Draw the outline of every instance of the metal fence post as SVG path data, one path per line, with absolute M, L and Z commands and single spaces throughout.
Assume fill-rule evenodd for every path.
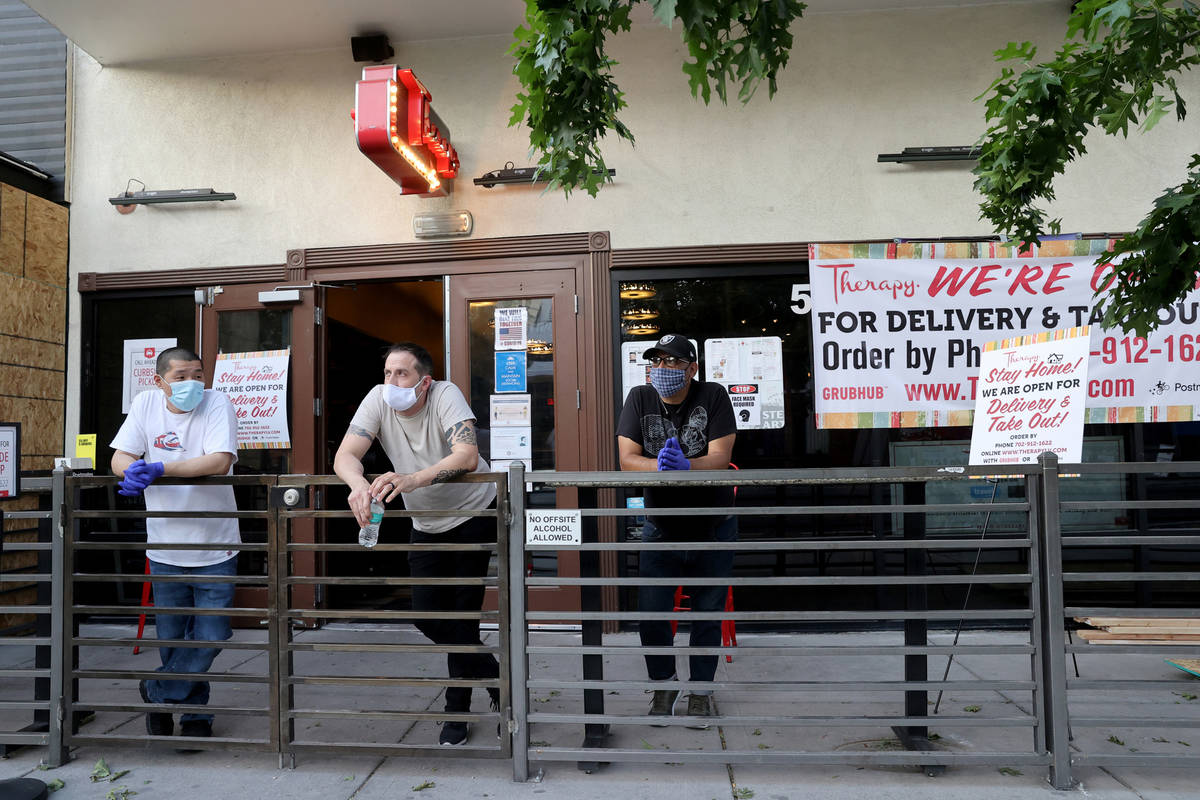
M 65 489 L 65 471 L 61 467 L 53 471 L 52 484 L 50 540 L 51 552 L 51 600 L 50 633 L 51 645 L 49 691 L 48 748 L 44 763 L 54 768 L 63 765 L 68 759 L 68 750 L 64 745 L 64 727 L 66 723 L 65 670 L 70 653 L 68 632 L 71 628 L 65 623 L 67 598 L 64 591 L 68 578 L 65 574 L 64 539 L 67 534 L 63 514 L 67 495 Z
M 1060 512 L 1059 461 L 1053 453 L 1043 453 L 1039 458 L 1041 485 L 1040 543 L 1042 556 L 1042 589 L 1041 630 L 1044 697 L 1044 716 L 1047 728 L 1047 744 L 1051 757 L 1049 780 L 1055 789 L 1068 789 L 1072 787 L 1066 678 L 1065 630 Z
M 525 553 L 525 500 L 524 463 L 515 460 L 510 467 L 508 479 L 509 509 L 508 533 L 509 537 L 508 557 L 509 563 L 509 613 L 510 697 L 512 712 L 512 757 L 514 782 L 528 781 L 528 739 L 527 647 L 528 627 L 526 618 Z

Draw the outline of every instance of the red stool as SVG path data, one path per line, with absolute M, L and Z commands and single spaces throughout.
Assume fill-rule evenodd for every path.
M 723 620 L 721 624 L 722 647 L 737 647 L 735 620 Z M 674 598 L 674 612 L 690 610 L 690 596 L 683 594 L 682 586 L 677 588 Z M 732 586 L 729 586 L 727 593 L 724 611 L 729 612 L 734 612 L 734 606 Z M 671 620 L 672 637 L 677 631 L 677 620 Z M 732 663 L 732 656 L 727 653 L 726 658 L 727 663 Z M 684 600 L 688 601 L 688 605 L 683 605 Z

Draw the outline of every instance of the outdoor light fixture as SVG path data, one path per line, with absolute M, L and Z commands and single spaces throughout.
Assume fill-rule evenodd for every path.
M 471 212 L 465 210 L 456 212 L 416 214 L 413 217 L 413 230 L 415 238 L 433 238 L 445 236 L 465 236 L 470 235 L 473 229 L 473 217 Z
M 130 179 L 125 192 L 115 197 L 109 198 L 109 202 L 122 213 L 129 213 L 138 205 L 205 202 L 232 200 L 236 199 L 236 194 L 229 192 L 218 192 L 211 188 L 167 190 L 144 190 L 135 192 L 129 191 L 129 184 L 133 182 L 143 183 L 136 179 Z
M 933 147 L 907 147 L 901 153 L 889 154 L 880 154 L 876 157 L 878 162 L 893 162 L 898 163 L 977 160 L 980 153 L 980 148 L 973 146 L 935 146 Z
M 648 283 L 626 282 L 620 284 L 619 295 L 623 299 L 647 299 L 655 296 L 657 292 L 654 286 Z
M 480 177 L 472 179 L 474 184 L 486 188 L 492 188 L 498 184 L 528 184 L 546 182 L 550 179 L 541 176 L 541 170 L 537 167 L 515 167 L 512 161 L 508 161 L 502 169 L 494 170 L 487 173 Z M 606 171 L 609 177 L 615 176 L 615 170 L 610 168 Z M 597 170 L 592 174 L 604 174 Z
M 623 326 L 623 332 L 628 335 L 635 336 L 643 336 L 656 335 L 660 332 L 660 327 L 653 323 L 643 322 Z
M 654 319 L 659 316 L 658 310 L 648 307 L 631 307 L 621 313 L 622 319 L 640 321 Z

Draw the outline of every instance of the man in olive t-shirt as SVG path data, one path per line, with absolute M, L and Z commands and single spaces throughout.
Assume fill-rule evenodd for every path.
M 474 415 L 457 385 L 432 379 L 433 359 L 422 346 L 412 343 L 394 344 L 385 355 L 383 383 L 372 388 L 359 407 L 335 456 L 334 471 L 350 486 L 349 505 L 360 525 L 369 523 L 371 498 L 387 503 L 401 496 L 407 509 L 484 509 L 495 501 L 495 483 L 450 483 L 457 477 L 472 472 L 490 473 L 489 465 L 478 453 Z M 488 517 L 413 517 L 412 543 L 478 543 L 495 541 L 495 521 Z M 409 551 L 410 574 L 415 578 L 476 578 L 486 576 L 491 552 L 481 551 Z M 484 585 L 413 585 L 412 594 L 414 611 L 480 611 L 484 595 Z M 417 619 L 416 626 L 436 644 L 481 646 L 478 619 Z M 498 661 L 489 653 L 447 653 L 448 674 L 451 679 L 496 679 L 499 673 Z M 362 459 L 377 437 L 394 468 L 369 483 L 363 475 Z M 471 687 L 446 687 L 446 712 L 469 712 L 472 692 Z M 439 739 L 442 745 L 464 745 L 469 733 L 468 722 L 444 721 Z M 499 690 L 488 688 L 494 711 L 499 709 Z

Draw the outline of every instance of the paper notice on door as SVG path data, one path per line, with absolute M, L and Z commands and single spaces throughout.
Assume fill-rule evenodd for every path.
M 496 308 L 494 312 L 495 342 L 494 349 L 498 351 L 511 350 L 525 350 L 527 346 L 527 307 L 510 307 Z
M 177 340 L 173 338 L 158 338 L 156 339 L 136 339 L 123 341 L 122 392 L 122 413 L 129 413 L 133 398 L 141 392 L 155 389 L 154 377 L 156 373 L 156 362 L 158 354 L 164 350 L 176 346 Z
M 532 461 L 532 427 L 504 427 L 502 428 L 493 428 L 491 432 L 491 452 L 493 463 L 517 460 Z
M 710 339 L 705 341 L 705 359 L 706 379 L 723 385 L 728 392 L 733 405 L 738 429 L 784 428 L 784 388 L 782 364 L 782 343 L 780 337 L 747 337 L 728 339 Z
M 490 420 L 491 428 L 512 427 L 528 427 L 531 423 L 531 396 L 527 394 L 515 394 L 511 395 L 490 395 Z M 494 452 L 492 456 L 497 457 Z

